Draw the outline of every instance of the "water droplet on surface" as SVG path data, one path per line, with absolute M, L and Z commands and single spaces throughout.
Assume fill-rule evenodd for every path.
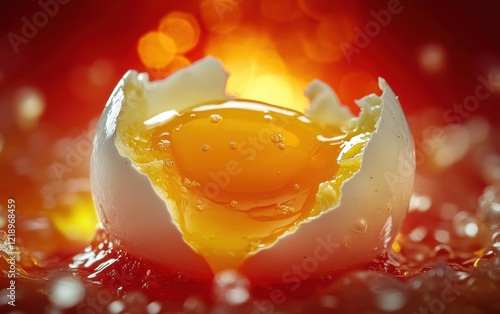
M 275 205 L 278 212 L 284 215 L 285 215 L 296 212 L 295 211 L 295 208 L 292 206 L 284 204 L 279 203 Z
M 217 274 L 214 279 L 214 290 L 216 298 L 219 303 L 226 304 L 230 306 L 237 306 L 241 305 L 245 303 L 249 300 L 250 296 L 249 290 L 250 286 L 248 279 L 241 274 L 234 270 L 226 270 Z
M 190 115 L 191 118 L 195 118 L 196 116 L 196 114 L 192 113 Z
M 181 129 L 183 125 L 184 124 L 180 124 L 179 126 L 175 128 L 175 132 L 179 132 Z
M 209 150 L 210 150 L 210 145 L 206 144 L 203 144 L 201 147 L 201 151 L 206 152 Z
M 233 208 L 237 208 L 236 207 L 238 204 L 239 203 L 235 200 L 233 200 L 229 203 L 229 207 Z
M 158 144 L 158 149 L 163 152 L 167 150 L 171 145 L 171 143 L 170 141 L 166 139 L 162 139 Z
M 283 150 L 287 147 L 286 146 L 284 143 L 280 143 L 277 145 L 279 149 Z
M 219 115 L 217 114 L 213 114 L 211 115 L 210 116 L 210 122 L 215 124 L 221 121 L 222 119 L 223 118 Z
M 300 189 L 300 185 L 298 184 L 294 184 L 293 187 L 294 192 L 295 191 L 299 191 Z
M 266 114 L 265 116 L 264 114 L 264 120 L 268 122 L 272 121 L 273 119 L 271 115 Z
M 275 143 L 279 143 L 282 142 L 282 138 L 283 138 L 281 134 L 272 134 L 270 137 L 271 142 Z
M 364 219 L 358 219 L 360 220 L 356 221 L 350 229 L 354 232 L 361 234 L 367 231 L 368 225 L 367 221 Z
M 172 160 L 170 158 L 166 158 L 164 161 L 165 166 L 167 166 L 169 168 L 173 168 L 173 164 L 174 164 Z
M 234 150 L 237 149 L 238 146 L 236 142 L 232 141 L 230 142 L 229 143 L 229 148 Z

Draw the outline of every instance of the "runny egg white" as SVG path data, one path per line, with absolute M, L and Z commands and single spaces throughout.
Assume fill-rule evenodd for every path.
M 334 92 L 321 81 L 313 81 L 305 92 L 310 101 L 310 107 L 306 113 L 255 101 L 232 98 L 225 91 L 228 75 L 218 60 L 208 57 L 159 82 L 149 82 L 146 74 L 129 71 L 118 84 L 106 106 L 98 125 L 91 162 L 91 180 L 94 199 L 102 225 L 116 243 L 131 253 L 176 270 L 207 278 L 224 269 L 237 269 L 254 280 L 290 280 L 291 270 L 300 269 L 308 278 L 370 261 L 390 245 L 398 232 L 407 210 L 414 178 L 414 161 L 413 140 L 397 97 L 383 79 L 378 80 L 383 95 L 369 95 L 356 102 L 361 108 L 360 117 L 353 117 L 349 110 L 341 106 Z

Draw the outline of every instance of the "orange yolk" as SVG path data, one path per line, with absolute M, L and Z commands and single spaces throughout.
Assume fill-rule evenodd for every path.
M 203 105 L 178 114 L 161 125 L 144 129 L 144 133 L 137 137 L 129 139 L 129 144 L 137 153 L 135 159 L 143 165 L 140 170 L 148 174 L 157 191 L 165 199 L 170 212 L 185 241 L 205 258 L 214 271 L 229 267 L 236 267 L 249 255 L 261 248 L 270 246 L 280 237 L 311 216 L 320 183 L 334 179 L 339 167 L 337 160 L 345 134 L 337 130 L 323 130 L 299 112 L 250 101 L 229 101 L 222 104 Z

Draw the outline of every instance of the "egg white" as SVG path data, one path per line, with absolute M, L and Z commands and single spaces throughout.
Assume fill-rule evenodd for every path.
M 298 267 L 310 278 L 347 267 L 368 262 L 388 247 L 398 233 L 409 203 L 415 171 L 413 140 L 401 107 L 395 94 L 383 79 L 379 79 L 382 96 L 370 95 L 356 102 L 363 109 L 359 118 L 353 117 L 347 109 L 341 105 L 335 93 L 322 81 L 314 81 L 305 91 L 310 100 L 309 117 L 319 125 L 332 125 L 343 129 L 354 126 L 369 115 L 372 108 L 382 106 L 380 116 L 376 123 L 377 128 L 364 149 L 360 170 L 342 184 L 340 203 L 309 221 L 300 224 L 294 232 L 285 235 L 269 248 L 262 249 L 247 259 L 240 268 L 241 272 L 255 280 L 269 280 L 291 282 L 300 277 L 295 271 Z M 101 223 L 113 241 L 133 254 L 159 263 L 171 269 L 185 272 L 198 277 L 210 278 L 212 273 L 207 263 L 183 239 L 181 233 L 173 222 L 166 203 L 155 191 L 148 177 L 136 170 L 128 157 L 121 155 L 115 144 L 118 119 L 123 107 L 133 102 L 135 96 L 145 99 L 147 118 L 157 117 L 150 124 L 162 123 L 160 113 L 172 110 L 181 112 L 198 104 L 231 99 L 224 91 L 228 75 L 218 60 L 208 57 L 158 82 L 149 82 L 147 74 L 140 74 L 134 71 L 127 72 L 113 92 L 103 112 L 97 128 L 91 160 L 91 181 L 93 197 Z

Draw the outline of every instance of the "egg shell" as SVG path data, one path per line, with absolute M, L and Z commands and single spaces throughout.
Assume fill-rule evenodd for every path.
M 358 101 L 358 105 L 368 111 L 373 103 L 382 102 L 382 109 L 377 128 L 364 150 L 361 169 L 341 187 L 342 195 L 339 204 L 310 221 L 303 223 L 292 233 L 285 235 L 269 248 L 263 249 L 247 259 L 239 270 L 253 280 L 276 281 L 293 284 L 300 280 L 311 278 L 350 266 L 368 262 L 389 246 L 397 234 L 406 213 L 412 189 L 415 169 L 414 160 L 413 141 L 405 118 L 396 96 L 384 80 L 380 78 L 379 83 L 383 93 L 381 97 L 370 95 Z M 206 58 L 189 67 L 175 73 L 163 81 L 150 83 L 147 76 L 130 70 L 118 84 L 105 107 L 97 128 L 91 160 L 91 182 L 93 196 L 101 223 L 113 241 L 133 254 L 152 260 L 173 270 L 185 272 L 197 277 L 209 278 L 213 275 L 207 263 L 185 243 L 180 232 L 173 222 L 165 202 L 156 193 L 148 177 L 136 170 L 128 157 L 122 156 L 115 145 L 117 121 L 123 106 L 127 102 L 124 90 L 128 84 L 142 86 L 147 100 L 148 118 L 171 109 L 180 111 L 201 103 L 230 99 L 225 93 L 225 85 L 228 75 L 216 59 Z M 311 110 L 318 101 L 314 95 L 325 95 L 315 90 L 311 95 Z M 335 94 L 322 84 L 319 89 Z M 336 112 L 347 112 L 343 107 Z M 345 114 L 339 124 L 347 118 Z M 336 106 L 338 101 L 331 101 Z
M 282 238 L 270 248 L 262 250 L 246 260 L 239 270 L 255 280 L 266 280 L 270 278 L 279 278 L 283 282 L 293 285 L 300 279 L 316 277 L 333 271 L 368 263 L 391 245 L 399 231 L 406 214 L 413 187 L 415 171 L 414 143 L 408 125 L 398 100 L 394 93 L 385 80 L 379 78 L 379 84 L 383 96 L 369 95 L 358 101 L 358 105 L 369 110 L 370 102 L 382 102 L 382 108 L 376 129 L 364 150 L 360 170 L 342 185 L 340 203 L 307 223 L 302 223 L 295 232 Z

